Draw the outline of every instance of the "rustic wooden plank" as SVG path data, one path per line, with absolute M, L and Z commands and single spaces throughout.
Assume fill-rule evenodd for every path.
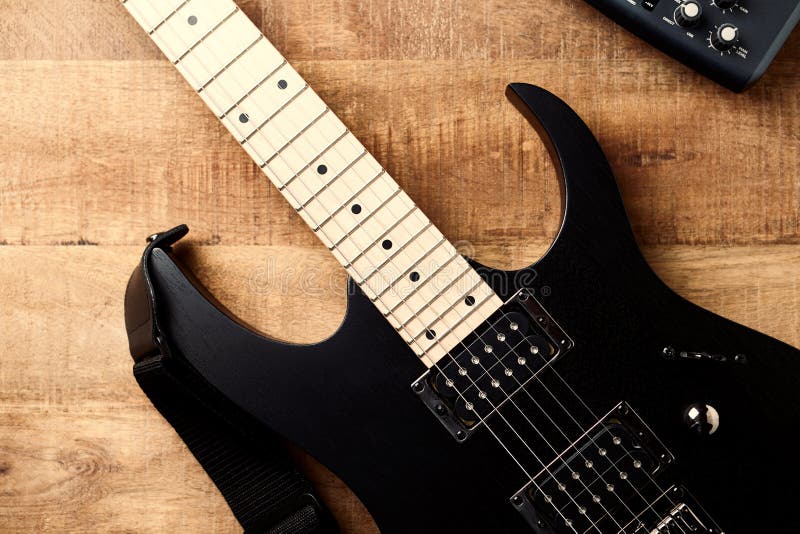
M 132 379 L 122 316 L 123 291 L 128 274 L 137 260 L 142 247 L 80 246 L 0 246 L 0 343 L 5 349 L 0 370 L 0 532 L 95 532 L 118 531 L 155 532 L 236 532 L 236 524 L 218 493 L 169 426 L 159 417 Z M 269 335 L 299 342 L 315 342 L 333 333 L 344 315 L 344 279 L 338 266 L 324 251 L 310 251 L 302 247 L 181 246 L 181 254 L 215 295 L 237 315 Z M 721 314 L 800 346 L 800 247 L 793 245 L 767 245 L 746 247 L 661 246 L 645 250 L 657 272 L 686 297 Z M 306 459 L 311 475 L 349 534 L 377 532 L 362 506 L 332 474 Z M 487 247 L 487 261 L 494 263 L 506 253 L 504 247 Z M 308 295 L 314 295 L 316 315 L 307 314 Z
M 302 62 L 297 66 L 450 238 L 484 243 L 554 236 L 561 203 L 553 171 L 540 141 L 501 94 L 507 81 L 537 80 L 570 101 L 594 129 L 613 163 L 640 242 L 647 244 L 739 244 L 800 242 L 800 150 L 800 77 L 786 80 L 786 86 L 761 85 L 744 97 L 723 93 L 710 100 L 690 76 L 675 77 L 665 65 L 654 70 L 634 62 L 616 62 L 613 72 L 584 61 L 564 69 L 560 61 L 474 63 L 413 61 L 405 62 Z M 42 62 L 4 62 L 0 91 L 11 104 L 2 118 L 5 156 L 0 165 L 0 242 L 44 244 L 83 240 L 105 244 L 132 244 L 156 228 L 187 221 L 205 241 L 232 244 L 310 244 L 315 241 L 233 140 L 167 62 Z M 703 117 L 681 112 L 687 102 L 702 102 Z

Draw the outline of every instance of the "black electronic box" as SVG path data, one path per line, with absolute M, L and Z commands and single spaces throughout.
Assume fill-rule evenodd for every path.
M 607 16 L 641 38 L 690 67 L 730 89 L 737 92 L 745 90 L 761 77 L 800 19 L 800 0 L 586 0 Z

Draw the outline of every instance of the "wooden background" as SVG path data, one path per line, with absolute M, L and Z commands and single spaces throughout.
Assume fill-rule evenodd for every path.
M 282 200 L 116 0 L 0 0 L 0 399 L 0 532 L 236 532 L 238 527 L 209 480 L 133 382 L 123 325 L 122 292 L 149 233 L 184 222 L 191 226 L 191 265 L 227 306 L 269 334 L 295 341 L 318 341 L 333 332 L 344 314 L 343 278 L 335 262 Z M 682 295 L 726 316 L 798 346 L 800 342 L 800 34 L 796 31 L 762 82 L 745 95 L 733 95 L 644 45 L 578 0 L 246 0 L 239 3 L 451 239 L 485 263 L 516 268 L 539 258 L 556 233 L 560 212 L 559 188 L 541 143 L 502 96 L 506 82 L 535 82 L 566 98 L 595 131 L 616 172 L 639 241 L 657 272 Z M 368 515 L 335 477 L 309 462 L 309 469 L 348 533 L 377 532 Z

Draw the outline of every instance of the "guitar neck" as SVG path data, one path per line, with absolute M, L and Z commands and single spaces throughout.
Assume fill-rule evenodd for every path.
M 337 117 L 232 0 L 120 0 L 139 23 L 293 207 L 427 366 L 433 366 L 501 306 L 501 300 Z

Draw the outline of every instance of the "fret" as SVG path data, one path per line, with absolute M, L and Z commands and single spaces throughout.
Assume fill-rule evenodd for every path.
M 197 89 L 197 92 L 202 92 L 212 83 L 217 80 L 220 76 L 228 70 L 246 54 L 249 52 L 265 38 L 260 33 L 251 44 L 247 46 L 244 50 L 225 65 L 219 69 L 217 73 L 204 83 Z
M 385 209 L 391 210 L 391 206 L 395 201 L 398 203 L 405 203 L 403 199 L 397 197 L 402 193 L 402 189 L 398 188 L 385 199 L 373 210 L 368 210 L 367 215 L 360 219 L 351 216 L 349 223 L 344 224 L 344 234 L 332 247 L 337 248 L 346 239 L 351 239 L 354 232 L 360 227 L 367 223 L 371 222 L 374 217 Z M 363 278 L 369 278 L 369 275 Z
M 296 175 L 295 169 L 303 169 L 292 183 L 283 188 L 282 192 L 286 198 L 291 199 L 295 208 L 312 228 L 318 228 L 320 221 L 327 219 L 333 209 L 341 203 L 341 199 L 350 195 L 350 191 L 359 184 L 363 176 L 373 176 L 377 163 L 370 161 L 363 149 L 361 150 L 345 137 L 322 157 L 318 147 L 323 146 L 332 135 L 321 134 L 325 126 L 317 124 L 313 131 L 308 131 L 270 163 L 269 174 L 275 174 L 277 187 L 283 186 L 282 180 Z M 334 131 L 342 126 L 332 113 L 328 113 L 319 123 L 327 121 L 330 116 L 333 124 L 328 131 Z M 314 165 L 309 165 L 307 161 L 314 161 Z
M 280 56 L 280 61 L 275 67 L 265 71 L 268 73 L 265 76 L 261 77 L 248 89 L 243 92 L 245 93 L 223 112 L 219 114 L 219 118 L 223 119 L 232 112 L 246 99 L 258 90 L 273 77 L 277 75 L 283 67 L 287 65 L 287 61 Z M 228 95 L 237 93 L 228 89 L 219 88 L 225 91 Z M 232 83 L 240 83 L 240 77 L 232 79 Z M 230 77 L 234 77 L 233 68 L 230 72 Z M 242 69 L 247 66 L 242 62 Z M 221 80 L 217 85 L 224 85 Z M 263 49 L 259 53 L 264 54 Z M 240 84 L 244 87 L 244 81 Z M 266 62 L 264 64 L 270 64 Z
M 281 106 L 269 119 L 264 122 L 246 138 L 241 141 L 243 147 L 262 168 L 269 170 L 274 183 L 278 187 L 282 184 L 282 180 L 292 175 L 308 161 L 316 157 L 324 145 L 313 146 L 306 137 L 301 135 L 302 142 L 292 143 L 291 150 L 279 151 L 286 142 L 294 137 L 322 114 L 326 108 L 323 102 L 310 91 L 306 91 Z M 236 129 L 231 120 L 225 120 L 231 131 Z M 275 158 L 275 154 L 280 154 L 280 158 Z M 314 133 L 319 130 L 314 127 Z
M 283 182 L 279 183 L 279 190 L 288 198 L 293 199 L 295 208 L 316 233 L 320 230 L 321 222 L 328 220 L 333 205 L 324 203 L 320 195 L 327 200 L 329 186 L 336 182 L 342 174 L 355 167 L 354 173 L 367 172 L 372 173 L 371 167 L 364 160 L 364 151 L 356 152 L 357 148 L 343 139 L 333 144 L 337 150 L 327 149 L 310 159 L 309 163 L 296 165 L 297 159 L 289 158 L 286 152 L 282 153 L 280 159 L 272 162 L 270 171 L 275 172 L 277 176 L 290 176 L 290 183 Z M 299 165 L 302 169 L 292 175 L 292 169 Z M 327 175 L 333 175 L 332 179 L 326 179 Z M 325 174 L 319 173 L 324 168 Z
M 304 126 L 296 128 L 297 132 L 284 144 L 276 148 L 275 152 L 264 162 L 263 168 L 269 167 L 270 172 L 274 173 L 280 182 L 279 190 L 289 192 L 294 185 L 287 185 L 287 181 L 293 178 L 301 180 L 306 184 L 306 180 L 316 175 L 324 176 L 316 172 L 321 168 L 327 169 L 325 175 L 329 175 L 331 168 L 335 168 L 333 162 L 355 157 L 357 148 L 352 142 L 348 144 L 336 142 L 336 139 L 346 139 L 340 132 L 346 129 L 337 116 L 314 95 L 312 96 L 325 107 L 311 122 L 303 123 L 300 115 L 295 115 L 294 124 Z M 313 173 L 307 171 L 311 166 L 308 162 L 317 162 Z M 330 163 L 332 167 L 325 164 Z
M 348 258 L 352 257 L 351 263 L 355 263 L 373 247 L 378 246 L 380 241 L 385 238 L 395 237 L 402 231 L 406 231 L 404 223 L 418 209 L 415 205 L 401 196 L 394 196 L 385 209 L 380 209 L 369 214 L 359 221 L 351 231 L 340 231 L 341 235 L 330 248 L 335 248 L 343 255 Z M 403 213 L 397 218 L 395 213 Z M 394 229 L 398 229 L 398 233 L 393 233 Z M 391 250 L 395 250 L 396 246 L 391 246 Z
M 413 232 L 406 229 L 404 235 L 404 240 L 398 240 L 397 250 L 387 255 L 383 250 L 376 250 L 374 254 L 367 253 L 364 260 L 368 265 L 357 266 L 353 267 L 354 278 L 365 293 L 387 319 L 398 329 L 401 325 L 396 309 L 400 306 L 395 306 L 394 313 L 389 310 L 386 298 L 378 298 L 379 294 L 396 282 L 397 278 L 396 273 L 406 270 L 422 256 L 437 248 L 437 243 L 442 241 L 435 236 L 443 237 L 429 220 Z M 409 296 L 414 294 L 413 287 L 408 287 L 404 292 L 392 291 L 392 298 L 398 300 L 400 304 Z M 409 306 L 404 312 L 414 314 Z M 365 274 L 364 269 L 370 269 Z M 396 235 L 400 233 L 399 229 Z
M 287 180 L 282 181 L 279 191 L 284 191 L 292 182 L 300 177 L 302 173 L 309 169 L 311 166 L 322 158 L 340 142 L 349 132 L 349 130 L 345 128 L 343 132 L 340 134 L 331 142 L 312 160 L 307 163 L 298 171 Z M 316 227 L 314 231 L 319 230 Z
M 454 295 L 450 294 L 452 289 L 458 284 L 468 275 L 475 271 L 468 265 L 462 266 L 462 268 L 460 272 L 449 280 L 443 288 L 437 291 L 435 295 L 424 302 L 420 308 L 415 310 L 405 321 L 400 321 L 400 327 L 405 329 L 410 330 L 411 324 L 429 308 L 436 309 L 436 304 L 440 301 L 444 301 L 447 310 L 456 305 L 481 284 L 481 280 L 468 279 L 467 282 L 472 284 L 466 291 L 460 290 Z M 420 329 L 416 332 L 423 332 L 428 329 L 429 324 L 422 324 Z M 439 314 L 434 314 L 437 319 Z M 421 334 L 417 333 L 415 337 Z M 407 305 L 404 301 L 402 304 Z
M 432 332 L 441 337 L 460 324 L 460 321 L 467 320 L 470 313 L 474 311 L 474 307 L 468 307 L 460 300 L 445 300 L 441 302 L 434 301 L 425 305 L 423 309 L 416 312 L 405 322 L 401 322 L 398 331 L 403 330 L 407 336 L 416 341 L 423 336 L 428 337 L 428 332 Z M 480 280 L 473 280 L 467 292 L 468 293 L 478 288 L 481 282 Z
M 307 93 L 308 87 L 306 83 L 288 63 L 284 63 L 273 74 L 271 78 L 248 95 L 226 113 L 221 120 L 240 141 L 249 137 L 289 104 L 304 95 L 308 97 L 313 96 L 313 91 Z M 324 103 L 317 97 L 319 109 L 324 108 Z
M 294 197 L 303 199 L 298 209 L 299 213 L 308 221 L 312 228 L 320 228 L 325 225 L 320 222 L 331 220 L 332 209 L 342 204 L 342 198 L 347 198 L 352 188 L 357 186 L 356 182 L 363 176 L 369 176 L 374 173 L 373 168 L 363 151 L 355 156 L 337 155 L 336 159 L 329 157 L 334 167 L 330 172 L 335 173 L 332 179 L 324 183 L 320 181 L 319 173 L 313 169 L 303 172 L 307 180 L 294 182 L 286 191 Z M 340 172 L 336 172 L 336 167 L 345 167 Z M 328 235 L 328 228 L 323 228 L 323 234 Z M 353 184 L 347 183 L 352 180 Z M 346 174 L 347 178 L 342 179 Z
M 407 233 L 404 241 L 398 247 L 397 251 L 382 259 L 380 249 L 374 249 L 370 255 L 365 254 L 359 261 L 361 265 L 354 263 L 354 270 L 362 276 L 366 269 L 372 269 L 380 271 L 380 280 L 373 277 L 361 287 L 368 290 L 367 294 L 371 299 L 392 277 L 392 273 L 403 268 L 408 263 L 412 249 L 418 249 L 423 247 L 421 241 L 423 236 L 433 228 L 433 222 L 429 222 L 412 234 Z M 383 300 L 379 302 L 384 306 Z
M 380 180 L 386 177 L 386 173 L 384 169 L 382 169 L 373 177 L 359 189 L 355 192 L 344 202 L 338 205 L 337 208 L 321 221 L 317 223 L 317 227 L 312 225 L 313 232 L 319 232 L 325 225 L 329 223 L 346 208 L 351 206 L 358 201 L 361 194 Z
M 270 121 L 304 94 L 309 88 L 308 84 L 303 84 L 301 88 L 296 92 L 279 108 L 265 119 L 257 126 L 242 140 L 242 144 L 249 141 L 252 137 L 259 133 L 267 124 Z
M 151 37 L 172 62 L 177 64 L 221 25 L 240 10 L 233 2 L 212 0 L 192 0 L 179 8 L 176 13 L 167 20 L 152 33 Z
M 434 304 L 445 299 L 458 300 L 465 298 L 466 294 L 454 294 L 454 290 L 463 289 L 454 285 L 461 280 L 465 272 L 470 272 L 469 265 L 457 253 L 452 255 L 455 259 L 451 261 L 447 261 L 413 291 L 404 297 L 395 293 L 391 293 L 382 297 L 381 302 L 387 308 L 387 312 L 393 315 L 401 325 L 406 325 L 412 317 L 426 314 L 430 306 L 436 311 Z M 463 285 L 471 286 L 474 277 L 470 277 L 470 279 L 463 281 Z
M 451 265 L 456 260 L 461 257 L 457 252 L 451 253 L 452 248 L 443 235 L 437 246 L 427 252 L 422 258 L 407 269 L 381 292 L 376 295 L 376 299 L 380 299 L 393 287 L 399 282 L 404 280 L 415 268 L 420 277 L 417 283 L 410 287 L 409 293 L 392 306 L 388 306 L 385 301 L 383 304 L 387 307 L 387 314 L 395 312 L 399 306 L 407 302 L 409 297 L 415 292 L 422 290 L 441 273 Z M 446 243 L 445 252 L 447 259 L 439 265 L 435 259 L 431 262 L 438 266 L 427 277 L 418 272 L 426 270 L 418 267 L 424 260 L 435 252 L 442 243 Z M 405 292 L 399 291 L 394 292 L 399 296 L 403 296 Z
M 152 28 L 148 33 L 151 35 L 156 31 L 164 24 L 168 22 L 171 18 L 173 16 L 177 13 L 180 8 L 189 3 L 190 0 L 177 0 L 171 3 L 176 4 L 174 8 L 168 7 L 171 2 L 166 2 L 168 11 L 168 15 L 155 25 Z
M 177 68 L 187 79 L 195 90 L 199 92 L 238 58 L 263 38 L 262 34 L 250 24 L 246 15 L 239 10 L 231 18 L 227 19 L 177 64 Z
M 450 313 L 441 316 L 439 320 L 432 324 L 428 330 L 436 333 L 433 339 L 428 339 L 427 331 L 423 331 L 412 339 L 412 343 L 419 345 L 428 355 L 432 360 L 437 361 L 446 355 L 449 351 L 480 326 L 491 313 L 486 313 L 487 306 L 493 311 L 499 308 L 502 304 L 494 293 L 483 295 L 480 300 L 476 299 L 476 304 L 460 315 L 454 315 Z M 463 302 L 456 305 L 464 308 Z
M 372 261 L 375 256 L 368 253 L 380 246 L 382 241 L 389 236 L 392 231 L 400 227 L 402 232 L 402 224 L 407 218 L 414 214 L 417 209 L 414 205 L 406 208 L 407 211 L 397 218 L 391 217 L 394 221 L 379 233 L 365 236 L 366 246 L 359 246 L 355 239 L 341 243 L 339 247 L 335 247 L 334 255 L 340 258 L 345 267 L 354 267 L 356 271 L 362 273 L 372 268 L 371 264 L 379 264 L 382 260 L 378 262 Z M 390 257 L 394 256 L 402 248 L 394 245 Z M 380 226 L 374 219 L 367 224 L 376 227 Z M 369 232 L 369 228 L 360 228 L 362 234 Z
M 338 118 L 232 0 L 120 0 L 128 10 L 263 171 L 342 265 L 428 368 L 433 366 L 503 304 L 497 296 Z
M 468 306 L 462 299 L 440 301 L 434 307 L 428 306 L 421 310 L 409 312 L 408 321 L 400 322 L 396 317 L 390 322 L 409 345 L 419 345 L 422 350 L 429 350 L 446 339 L 449 334 L 456 331 L 461 327 L 470 328 L 464 335 L 468 335 L 474 329 L 487 317 L 482 314 L 481 309 L 490 304 L 494 294 L 481 291 L 483 285 L 487 288 L 480 278 L 468 277 L 470 285 L 464 293 L 476 296 L 476 301 L 472 306 Z M 458 343 L 463 337 L 455 341 L 451 348 Z M 471 323 L 477 319 L 476 325 Z
M 301 129 L 298 133 L 293 136 L 277 149 L 273 155 L 268 158 L 263 165 L 268 167 L 277 157 L 281 156 L 282 152 L 294 144 L 302 136 L 308 132 L 321 121 L 331 111 L 326 106 L 313 120 Z M 318 132 L 316 129 L 312 133 Z M 309 144 L 313 146 L 313 142 Z
M 173 15 L 177 9 L 188 2 L 188 0 L 161 0 L 157 2 L 150 0 L 126 0 L 122 2 L 135 19 L 148 34 L 152 34 L 154 30 Z
M 295 192 L 301 198 L 305 199 L 300 206 L 308 213 L 312 212 L 314 202 L 324 205 L 326 211 L 333 201 L 339 204 L 340 193 L 346 196 L 353 186 L 340 178 L 347 176 L 354 180 L 360 177 L 362 169 L 359 165 L 363 162 L 367 162 L 368 153 L 363 149 L 353 157 L 352 153 L 347 152 L 336 155 L 345 160 L 343 168 L 334 174 L 332 178 L 323 182 L 311 172 L 305 180 L 299 180 L 285 189 L 290 192 Z M 328 158 L 336 163 L 340 163 L 332 158 Z
M 433 273 L 427 277 L 419 273 L 428 271 L 423 263 L 434 255 L 439 248 L 450 244 L 443 235 L 436 244 L 425 252 L 414 262 L 392 280 L 379 292 L 371 299 L 374 302 L 381 299 L 381 297 L 391 290 L 397 295 L 401 297 L 401 302 L 403 301 L 420 286 L 425 284 L 433 276 L 458 256 L 457 254 L 451 255 L 449 260 L 435 269 Z M 369 278 L 378 273 L 374 270 L 357 284 L 364 285 Z M 409 281 L 409 277 L 412 272 L 416 272 L 419 278 L 416 282 Z M 398 288 L 402 283 L 404 288 Z M 389 309 L 387 314 L 393 310 Z

